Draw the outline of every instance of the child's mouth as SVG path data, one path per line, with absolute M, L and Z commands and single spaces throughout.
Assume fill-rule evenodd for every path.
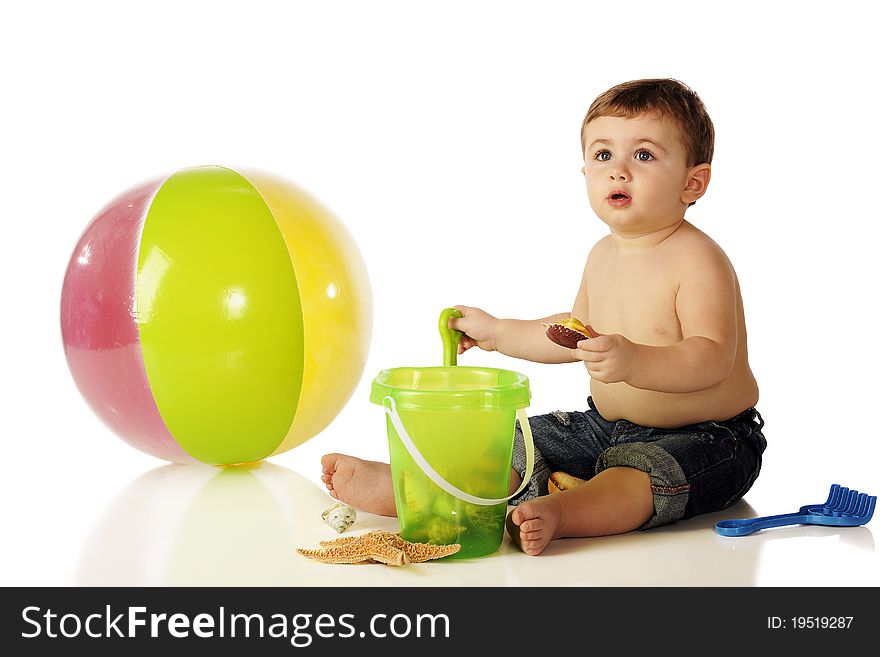
M 613 207 L 624 207 L 632 202 L 632 198 L 623 192 L 615 191 L 610 194 L 607 198 L 609 204 Z

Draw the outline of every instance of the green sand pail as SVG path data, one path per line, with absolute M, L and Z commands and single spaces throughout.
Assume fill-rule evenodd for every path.
M 386 415 L 394 493 L 401 535 L 405 540 L 438 544 L 461 543 L 461 550 L 451 558 L 477 557 L 496 551 L 502 542 L 507 502 L 528 484 L 533 466 L 533 450 L 530 426 L 524 410 L 529 404 L 530 396 L 528 378 L 517 372 L 492 368 L 446 366 L 385 369 L 373 380 L 370 400 L 384 407 Z M 523 430 L 528 457 L 522 485 L 513 495 L 508 496 L 515 425 L 517 417 Z

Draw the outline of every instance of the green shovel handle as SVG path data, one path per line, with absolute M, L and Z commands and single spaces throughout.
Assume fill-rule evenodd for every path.
M 457 366 L 457 355 L 458 347 L 462 332 L 448 327 L 448 321 L 451 317 L 462 318 L 461 312 L 454 308 L 445 308 L 440 315 L 438 326 L 443 344 L 443 366 L 448 367 Z

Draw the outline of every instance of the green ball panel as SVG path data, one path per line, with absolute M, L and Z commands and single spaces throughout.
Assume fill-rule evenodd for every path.
M 157 193 L 146 218 L 137 261 L 137 316 L 146 371 L 159 412 L 177 442 L 196 459 L 213 465 L 255 461 L 270 455 L 285 437 L 293 421 L 301 389 L 303 365 L 303 328 L 301 302 L 289 252 L 272 214 L 260 195 L 246 179 L 231 170 L 213 166 L 181 170 L 170 177 Z

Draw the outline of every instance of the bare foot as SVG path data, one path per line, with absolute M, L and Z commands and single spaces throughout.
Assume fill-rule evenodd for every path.
M 321 461 L 323 472 L 321 479 L 325 484 L 331 496 L 345 503 L 368 512 L 391 517 L 397 516 L 392 483 L 390 465 L 385 463 L 363 460 L 352 456 L 335 453 L 323 455 Z
M 539 555 L 553 539 L 557 537 L 562 511 L 558 495 L 545 495 L 525 502 L 516 507 L 507 517 L 507 528 L 512 540 L 528 555 Z
M 625 533 L 643 526 L 655 513 L 650 475 L 638 469 L 621 466 L 606 469 L 588 481 L 582 481 L 570 476 L 558 477 L 559 473 L 553 473 L 558 486 L 566 486 L 556 492 L 529 500 L 516 507 L 507 517 L 507 527 L 512 539 L 526 554 L 539 555 L 553 539 L 565 537 L 590 537 Z

